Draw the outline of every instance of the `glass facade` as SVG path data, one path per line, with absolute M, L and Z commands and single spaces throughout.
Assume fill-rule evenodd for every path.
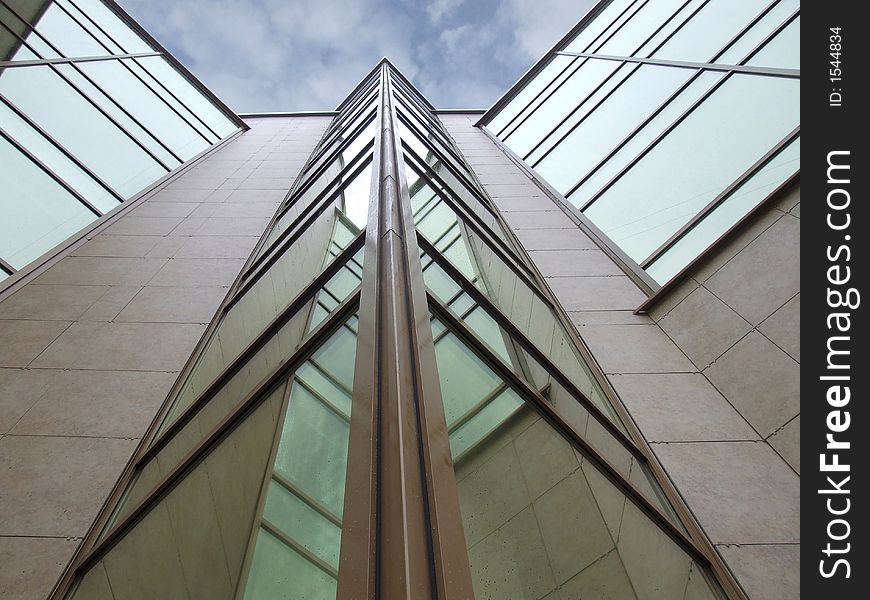
M 428 102 L 385 60 L 343 102 L 215 320 L 202 346 L 181 376 L 56 596 L 68 600 L 142 598 L 348 599 L 374 597 L 532 599 L 555 593 L 561 598 L 724 599 L 709 550 L 703 550 L 672 503 L 644 445 L 636 441 L 607 383 L 484 190 L 480 187 Z
M 799 45 L 800 9 L 798 0 L 780 0 L 769 3 L 726 0 L 604 0 L 594 13 L 481 119 L 485 127 L 553 187 L 575 211 L 582 214 L 660 285 L 670 281 L 799 169 L 800 87 Z
M 13 2 L 0 1 L 0 188 L 0 279 L 9 276 L 185 162 L 242 127 L 242 122 L 158 48 L 115 5 L 96 0 L 29 0 Z

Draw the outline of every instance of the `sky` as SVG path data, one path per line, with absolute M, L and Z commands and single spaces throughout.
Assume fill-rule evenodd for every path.
M 181 0 L 170 2 L 149 0 L 118 0 L 121 5 L 196 76 L 236 112 L 332 110 L 382 57 L 387 56 L 437 108 L 487 108 L 588 11 L 595 0 L 431 0 L 427 2 L 403 0 Z

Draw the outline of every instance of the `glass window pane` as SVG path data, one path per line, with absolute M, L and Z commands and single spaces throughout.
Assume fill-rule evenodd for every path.
M 595 47 L 620 25 L 625 22 L 644 4 L 643 0 L 612 0 L 605 9 L 567 44 L 565 50 L 576 52 L 593 52 Z
M 33 120 L 76 156 L 95 173 L 124 196 L 131 196 L 168 172 L 75 91 L 47 66 L 5 69 L 0 77 L 0 91 Z
M 65 56 L 70 57 L 106 55 L 110 52 L 89 34 L 66 12 L 53 1 L 35 24 L 35 29 Z
M 222 138 L 237 130 L 238 126 L 231 120 L 162 57 L 146 57 L 132 60 L 140 65 L 152 75 L 192 112 Z
M 0 189 L 4 190 L 0 198 L 0 256 L 18 270 L 98 217 L 76 199 L 38 166 L 21 153 L 4 138 L 0 136 Z
M 76 4 L 127 53 L 141 53 L 155 51 L 100 0 L 76 0 Z
M 295 373 L 268 489 L 261 526 L 257 533 L 256 546 L 244 598 L 283 598 L 287 599 L 334 598 L 338 571 L 345 484 L 348 456 L 350 401 L 356 352 L 356 332 L 342 327 Z
M 137 118 L 146 129 L 172 150 L 183 160 L 187 160 L 208 147 L 209 143 L 165 103 L 126 67 L 131 61 L 110 60 L 104 61 L 82 63 L 80 67 L 97 85 Z
M 641 262 L 726 187 L 776 144 L 799 123 L 799 80 L 736 74 L 731 77 L 590 206 L 583 212 L 635 261 Z
M 799 16 L 771 40 L 756 54 L 746 63 L 751 66 L 778 68 L 800 69 L 800 17 Z
M 503 109 L 492 118 L 486 126 L 491 131 L 498 135 L 502 135 L 502 129 L 506 126 L 524 109 L 526 105 L 534 99 L 537 94 L 547 87 L 567 65 L 571 64 L 574 59 L 566 56 L 556 56 L 550 60 L 535 77 L 525 85 Z
M 686 88 L 664 107 L 656 108 L 657 112 L 653 118 L 629 139 L 625 141 L 614 154 L 592 172 L 584 182 L 567 197 L 575 206 L 581 207 L 626 165 L 670 125 L 717 82 L 725 76 L 722 72 L 705 71 L 691 81 Z
M 625 66 L 636 70 L 600 105 L 544 158 L 534 168 L 556 189 L 563 195 L 569 190 L 621 141 L 694 74 L 693 70 L 649 65 Z
M 659 283 L 665 283 L 699 255 L 733 225 L 754 208 L 785 180 L 799 170 L 800 162 L 800 140 L 799 138 L 783 149 L 761 169 L 733 192 L 730 196 L 683 236 L 645 270 Z
M 656 0 L 644 3 L 642 7 L 636 11 L 630 20 L 594 51 L 595 53 L 622 56 L 633 56 L 638 49 L 643 46 L 647 39 L 654 34 L 655 30 L 676 12 L 686 0 Z
M 791 16 L 799 7 L 799 0 L 780 0 L 772 9 L 727 49 L 721 56 L 717 58 L 717 62 L 728 64 L 739 64 L 769 35 Z M 796 55 L 800 53 L 795 51 Z M 799 60 L 799 56 L 795 57 Z
M 713 58 L 739 31 L 750 23 L 763 10 L 764 5 L 756 0 L 711 0 L 652 56 L 657 59 L 668 59 L 699 62 L 721 62 Z
M 17 141 L 87 200 L 102 212 L 108 212 L 120 204 L 116 197 L 72 161 L 55 146 L 33 128 L 4 103 L 0 101 L 0 126 Z
M 521 125 L 508 137 L 503 139 L 514 152 L 521 156 L 527 155 L 537 143 L 581 102 L 599 85 L 619 68 L 621 63 L 616 61 L 604 60 L 582 59 L 585 61 L 580 68 Z

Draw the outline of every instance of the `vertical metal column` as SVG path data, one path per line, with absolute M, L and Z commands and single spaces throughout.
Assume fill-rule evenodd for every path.
M 381 89 L 374 159 L 376 174 L 373 178 L 359 316 L 359 334 L 349 452 L 350 458 L 346 488 L 338 599 L 379 598 L 418 600 L 441 598 L 474 598 L 436 368 L 427 301 L 405 177 L 393 125 L 395 118 L 390 89 L 389 69 L 385 62 L 381 69 Z

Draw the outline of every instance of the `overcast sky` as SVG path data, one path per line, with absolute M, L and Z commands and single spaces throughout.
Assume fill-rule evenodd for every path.
M 320 110 L 333 108 L 382 56 L 386 56 L 411 79 L 435 106 L 443 108 L 487 108 L 587 11 L 593 0 L 362 0 L 177 0 L 169 3 L 150 0 L 118 0 L 122 6 L 236 112 Z

